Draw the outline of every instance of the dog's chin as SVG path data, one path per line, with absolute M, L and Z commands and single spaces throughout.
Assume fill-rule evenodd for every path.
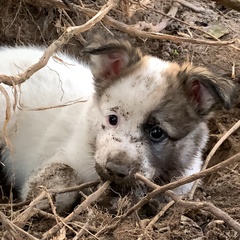
M 112 176 L 109 175 L 104 173 L 105 172 L 101 170 L 99 168 L 97 172 L 100 177 L 100 179 L 104 182 L 108 180 L 109 181 L 111 181 L 110 187 L 111 187 L 112 192 L 123 197 L 124 196 L 128 196 L 132 194 L 132 191 L 135 187 L 136 189 L 136 179 L 132 176 L 126 177 L 123 179 Z
M 116 177 L 105 174 L 99 174 L 100 177 L 103 182 L 109 180 L 107 181 L 111 181 L 111 186 L 114 186 L 114 189 L 122 189 L 122 190 L 135 188 L 137 184 L 136 179 L 135 180 L 134 176 L 130 176 L 126 177 L 123 179 Z
M 139 184 L 134 177 L 129 179 L 128 181 L 115 181 L 112 179 L 104 177 L 106 176 L 101 176 L 101 179 L 103 182 L 107 180 L 111 181 L 110 188 L 111 192 L 115 195 L 119 197 L 123 197 L 127 196 L 136 201 L 140 199 L 145 196 L 148 192 L 149 190 L 147 186 L 143 184 Z
M 110 174 L 98 164 L 96 164 L 95 169 L 102 181 L 106 181 L 106 180 L 110 181 L 114 184 L 116 185 L 129 187 L 137 185 L 136 184 L 136 180 L 133 174 L 128 176 L 123 176 L 125 177 L 113 175 Z
M 108 192 L 104 199 L 105 200 L 100 203 L 103 207 L 107 207 L 108 211 L 115 214 L 118 212 L 118 207 L 119 199 L 127 197 L 127 201 L 129 201 L 130 207 L 137 203 L 151 191 L 147 186 L 139 181 L 136 180 L 134 176 L 130 176 L 124 179 L 118 179 L 103 173 L 105 172 L 99 169 L 98 169 L 98 173 L 102 181 L 106 181 L 107 180 L 111 181 L 110 187 Z M 159 195 L 156 199 L 152 200 L 147 204 L 143 207 L 139 213 L 142 215 L 153 216 L 158 212 L 159 208 L 159 203 L 162 202 L 161 195 L 160 198 L 159 197 Z
M 95 168 L 98 174 L 103 182 L 107 180 L 112 182 L 111 183 L 111 189 L 112 193 L 122 197 L 128 196 L 135 200 L 136 201 L 137 201 L 146 195 L 150 190 L 147 186 L 139 181 L 137 181 L 133 174 L 122 178 L 115 176 L 110 175 L 98 164 L 96 164 Z
M 112 192 L 122 197 L 126 196 L 130 196 L 131 195 L 134 188 L 134 186 L 129 184 L 119 184 L 115 182 L 113 182 L 110 184 L 111 190 Z

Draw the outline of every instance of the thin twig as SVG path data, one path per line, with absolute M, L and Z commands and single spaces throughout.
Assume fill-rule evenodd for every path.
M 87 233 L 93 237 L 94 238 L 98 240 L 101 240 L 89 231 L 88 228 L 92 227 L 89 225 L 89 224 L 89 218 L 83 226 L 80 226 L 81 229 L 76 235 L 73 239 L 74 240 L 82 239 L 82 235 L 86 233 Z
M 48 214 L 40 210 L 37 210 L 35 207 L 37 204 L 45 198 L 47 197 L 46 191 L 42 191 L 42 193 L 32 201 L 24 211 L 15 218 L 13 222 L 17 225 L 21 227 L 23 227 L 28 219 L 38 213 L 44 214 Z M 84 189 L 88 187 L 91 187 L 96 185 L 99 184 L 99 181 L 94 181 L 96 182 L 92 182 L 81 184 L 82 185 L 67 188 L 57 189 L 48 189 L 47 191 L 51 193 L 64 193 L 68 192 L 77 191 Z M 58 216 L 57 219 L 61 221 L 62 221 L 62 219 L 55 213 L 55 217 Z M 7 207 L 14 206 L 14 204 L 7 204 Z M 26 204 L 26 203 L 27 202 L 23 203 Z M 69 227 L 68 224 L 67 227 Z
M 82 103 L 87 101 L 88 100 L 76 99 L 78 100 L 69 101 L 63 104 L 46 107 L 32 108 L 31 108 L 23 106 L 21 103 L 19 104 L 18 109 L 28 111 L 44 111 L 46 110 L 59 108 L 71 106 L 78 103 Z
M 175 201 L 171 201 L 165 205 L 157 215 L 155 215 L 146 227 L 145 230 L 149 230 L 159 219 L 161 217 L 166 213 L 166 211 L 174 205 Z
M 234 126 L 225 133 L 219 140 L 212 149 L 208 155 L 205 161 L 203 166 L 202 167 L 202 171 L 206 169 L 209 163 L 213 156 L 224 141 L 233 133 L 238 129 L 239 129 L 240 125 L 240 119 L 238 122 L 234 124 Z M 189 194 L 189 199 L 192 200 L 195 192 L 199 184 L 200 180 L 197 180 L 193 185 L 193 186 Z
M 70 187 L 59 189 L 47 189 L 48 192 L 53 193 L 58 193 L 56 194 L 63 193 L 76 191 L 80 191 L 86 188 L 92 187 L 95 186 L 101 182 L 99 181 L 95 181 L 93 182 L 89 182 L 81 184 L 81 185 Z
M 7 130 L 7 126 L 9 121 L 11 117 L 11 103 L 10 98 L 7 92 L 3 86 L 1 84 L 0 86 L 0 92 L 4 95 L 6 102 L 6 110 L 4 123 L 2 127 L 2 131 L 3 137 L 7 146 L 10 150 L 13 150 L 13 147 L 10 140 L 8 136 Z
M 62 221 L 60 217 L 57 213 L 56 211 L 56 207 L 53 202 L 52 197 L 51 197 L 49 192 L 48 192 L 46 187 L 44 186 L 39 187 L 44 191 L 45 191 L 46 195 L 47 198 L 53 214 L 57 223 L 60 223 L 58 222 Z M 64 225 L 64 222 L 63 223 Z
M 46 193 L 46 196 L 50 205 L 52 211 L 54 216 L 57 223 L 58 225 L 61 222 L 63 225 L 64 226 L 66 227 L 76 234 L 78 233 L 70 226 L 66 224 L 62 218 L 58 215 L 56 211 L 56 207 L 53 202 L 52 198 L 49 192 L 46 187 L 43 187 L 42 185 L 42 187 Z
M 6 231 L 10 233 L 12 235 L 13 239 L 17 239 L 15 240 L 21 239 L 38 240 L 39 240 L 27 232 L 22 229 L 12 222 L 8 220 L 6 216 L 0 211 L 0 218 L 2 223 L 6 229 Z M 20 237 L 20 235 L 24 236 L 24 238 Z
M 164 215 L 166 211 L 174 205 L 175 201 L 172 200 L 163 207 L 158 214 L 155 215 L 144 229 L 144 233 L 139 236 L 138 240 L 140 240 L 144 239 L 147 234 L 148 230 L 150 230 L 153 226 L 159 219 L 160 218 Z
M 26 209 L 13 220 L 14 223 L 20 227 L 23 227 L 26 223 L 27 220 L 35 214 L 35 212 L 31 210 L 36 206 L 34 205 L 36 205 L 42 200 L 45 198 L 46 198 L 46 192 L 44 191 L 42 191 L 40 195 L 33 200 L 29 205 L 27 209 Z
M 228 131 L 224 125 L 220 122 L 217 122 L 215 123 L 220 132 L 218 139 L 218 140 Z M 237 144 L 238 144 L 235 138 L 231 135 L 227 138 L 227 139 L 231 145 L 231 147 L 235 147 L 236 145 Z
M 16 203 L 6 203 L 0 204 L 0 207 L 7 208 L 15 208 L 22 207 L 29 204 L 30 202 L 28 199 L 27 201 Z
M 82 212 L 87 209 L 87 207 L 97 200 L 106 190 L 110 184 L 109 180 L 108 182 L 107 180 L 99 189 L 87 197 L 74 211 L 65 218 L 63 220 L 66 224 L 73 219 Z M 59 230 L 64 225 L 61 223 L 59 223 L 43 234 L 43 239 L 47 239 Z
M 85 226 L 85 223 L 82 223 L 78 221 L 76 222 L 71 221 L 73 222 L 68 223 L 74 226 L 75 227 L 77 227 L 81 229 L 84 229 L 85 231 L 86 232 L 92 236 L 94 237 L 96 236 L 92 233 L 94 233 L 98 232 L 98 228 L 95 227 L 90 225 L 87 226 L 87 230 L 84 226 Z
M 236 231 L 240 234 L 240 224 L 231 217 L 228 214 L 212 204 L 213 203 L 205 202 L 199 202 L 185 201 L 171 191 L 167 191 L 167 195 L 173 199 L 176 203 L 183 207 L 187 209 L 202 209 L 211 213 L 216 217 L 219 219 L 223 220 L 227 225 Z

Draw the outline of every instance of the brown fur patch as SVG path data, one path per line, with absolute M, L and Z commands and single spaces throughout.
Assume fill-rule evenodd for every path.
M 227 108 L 230 106 L 234 90 L 234 85 L 231 80 L 229 80 L 216 76 L 203 67 L 195 67 L 187 63 L 180 65 L 176 63 L 170 63 L 168 68 L 164 71 L 164 76 L 167 80 L 161 88 L 157 88 L 155 92 L 153 92 L 151 98 L 156 100 L 153 106 L 149 106 L 149 113 L 147 118 L 147 122 L 154 118 L 157 120 L 173 139 L 181 139 L 194 129 L 196 125 L 210 118 L 215 107 L 215 106 L 220 104 Z M 192 100 L 189 92 L 193 81 L 198 80 L 203 86 L 206 93 L 204 94 L 210 97 L 201 96 L 203 101 L 200 104 Z M 161 98 L 157 97 L 161 95 Z M 164 95 L 162 95 L 164 90 Z

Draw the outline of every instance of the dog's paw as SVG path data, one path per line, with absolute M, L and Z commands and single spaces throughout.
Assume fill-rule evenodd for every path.
M 65 192 L 59 193 L 55 190 L 58 190 L 78 185 L 79 183 L 79 179 L 76 171 L 67 165 L 59 163 L 52 163 L 52 164 L 45 166 L 36 173 L 38 174 L 32 174 L 26 183 L 22 191 L 22 199 L 32 199 L 40 194 L 43 189 L 47 189 L 52 199 L 57 212 L 60 213 L 65 212 L 69 212 L 78 198 L 78 192 L 74 191 L 75 192 Z M 48 199 L 45 199 L 39 203 L 36 207 L 43 209 L 49 209 L 50 205 Z M 52 188 L 55 191 L 51 191 Z

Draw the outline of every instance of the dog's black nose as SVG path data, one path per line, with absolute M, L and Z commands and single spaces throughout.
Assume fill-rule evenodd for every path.
M 108 174 L 116 180 L 118 180 L 116 179 L 122 180 L 126 177 L 129 176 L 129 169 L 126 165 L 122 165 L 116 164 L 112 162 L 108 162 L 106 165 L 106 169 Z

